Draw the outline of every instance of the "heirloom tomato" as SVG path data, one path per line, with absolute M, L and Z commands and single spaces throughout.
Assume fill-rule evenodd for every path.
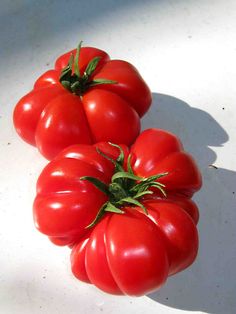
M 165 282 L 168 276 L 175 274 L 192 264 L 196 257 L 198 249 L 198 239 L 197 224 L 199 216 L 196 204 L 191 200 L 191 196 L 201 187 L 201 175 L 196 164 L 191 156 L 185 152 L 179 139 L 171 133 L 158 129 L 149 129 L 142 132 L 130 149 L 124 145 L 119 145 L 103 142 L 93 145 L 75 145 L 68 147 L 46 166 L 39 177 L 37 184 L 37 193 L 34 203 L 34 221 L 38 230 L 47 235 L 54 244 L 61 245 L 67 245 L 72 248 L 71 257 L 71 265 L 73 274 L 80 280 L 93 284 L 105 292 L 138 296 L 146 294 L 160 288 Z
M 91 47 L 82 47 L 80 42 L 78 48 L 64 54 L 55 61 L 55 68 L 47 71 L 36 80 L 33 90 L 19 100 L 14 110 L 13 119 L 16 130 L 23 140 L 37 147 L 42 154 L 48 159 L 52 159 L 63 149 L 72 144 L 90 144 L 102 141 L 110 141 L 114 143 L 122 143 L 129 145 L 134 142 L 140 131 L 140 118 L 146 113 L 151 103 L 151 92 L 135 67 L 126 61 L 118 60 L 111 60 L 107 53 L 99 49 Z

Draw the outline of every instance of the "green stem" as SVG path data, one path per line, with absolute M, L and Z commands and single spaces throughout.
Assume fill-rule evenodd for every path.
M 80 73 L 79 64 L 79 60 L 80 52 L 82 44 L 82 41 L 80 41 L 79 45 L 78 45 L 74 61 L 74 70 L 75 74 L 79 79 L 80 77 Z
M 128 205 L 131 206 L 138 206 L 143 210 L 146 215 L 148 212 L 144 205 L 140 202 L 144 196 L 149 194 L 153 194 L 153 191 L 149 190 L 151 188 L 155 188 L 159 189 L 162 194 L 166 197 L 165 185 L 158 182 L 157 179 L 167 175 L 169 173 L 163 173 L 151 176 L 146 178 L 135 175 L 132 168 L 129 155 L 128 160 L 128 173 L 124 169 L 124 153 L 121 147 L 115 144 L 109 143 L 111 145 L 117 147 L 120 151 L 119 157 L 115 160 L 102 152 L 97 148 L 97 152 L 102 156 L 107 159 L 114 164 L 115 168 L 115 172 L 111 179 L 111 183 L 107 185 L 98 179 L 93 177 L 86 176 L 79 178 L 82 180 L 87 180 L 95 186 L 102 192 L 108 196 L 108 200 L 100 209 L 97 215 L 94 220 L 87 228 L 93 227 L 103 216 L 106 212 L 110 212 L 114 213 L 123 214 L 125 213 L 121 208 Z
M 97 85 L 106 84 L 117 84 L 117 82 L 113 80 L 109 80 L 101 78 L 94 79 L 93 81 L 92 77 L 101 59 L 101 56 L 94 57 L 88 64 L 83 74 L 80 71 L 79 64 L 82 41 L 78 45 L 75 56 L 72 54 L 66 67 L 62 69 L 59 80 L 63 87 L 72 93 L 76 95 L 82 96 L 88 89 L 93 87 Z M 72 70 L 74 65 L 74 71 Z

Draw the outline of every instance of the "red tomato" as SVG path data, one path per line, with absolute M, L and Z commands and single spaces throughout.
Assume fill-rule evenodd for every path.
M 201 175 L 192 157 L 184 151 L 180 140 L 171 133 L 157 129 L 150 129 L 143 132 L 137 139 L 130 150 L 125 145 L 113 146 L 104 142 L 93 146 L 85 145 L 74 145 L 64 150 L 44 168 L 37 182 L 37 194 L 34 204 L 34 219 L 36 227 L 43 233 L 47 235 L 53 243 L 73 247 L 71 255 L 72 272 L 79 279 L 93 284 L 102 290 L 112 294 L 143 295 L 160 288 L 165 282 L 167 277 L 181 271 L 193 263 L 196 257 L 198 249 L 198 234 L 196 226 L 199 217 L 197 205 L 189 198 L 201 187 Z
M 13 119 L 16 130 L 23 140 L 32 145 L 36 146 L 47 159 L 52 159 L 63 149 L 72 144 L 91 144 L 96 142 L 107 141 L 129 145 L 133 143 L 140 131 L 140 118 L 146 113 L 151 103 L 151 93 L 148 87 L 134 66 L 127 62 L 120 60 L 111 60 L 106 52 L 96 48 L 79 46 L 78 51 L 75 49 L 59 57 L 55 63 L 55 68 L 48 71 L 38 78 L 32 91 L 19 100 L 14 110 Z M 71 54 L 74 59 L 74 63 L 69 62 Z M 71 66 L 68 68 L 68 61 Z

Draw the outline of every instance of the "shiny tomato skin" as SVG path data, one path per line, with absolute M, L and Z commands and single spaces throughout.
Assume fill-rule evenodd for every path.
M 127 145 L 132 145 L 133 139 L 137 137 L 140 131 L 140 120 L 138 115 L 136 111 L 126 101 L 116 94 L 105 90 L 94 89 L 86 93 L 83 98 L 84 109 L 89 123 L 91 132 L 93 135 L 93 142 L 109 141 L 113 143 L 124 143 Z M 109 133 L 106 131 L 109 130 Z
M 59 160 L 63 158 L 73 158 L 71 159 L 82 161 L 90 165 L 96 169 L 97 170 L 103 173 L 103 174 L 108 182 L 114 171 L 114 165 L 108 160 L 104 158 L 104 157 L 97 153 L 96 146 L 89 145 L 85 145 L 79 144 L 81 145 L 73 145 L 67 148 L 60 152 L 54 160 Z M 113 148 L 116 152 L 118 148 Z M 119 157 L 118 156 L 117 152 L 116 153 L 116 157 Z M 111 145 L 108 146 L 111 147 Z
M 166 191 L 170 193 L 174 192 L 191 198 L 195 191 L 199 190 L 201 186 L 201 178 L 197 166 L 192 158 L 189 154 L 180 152 L 178 153 L 174 153 L 170 156 L 158 164 L 158 166 L 154 169 L 159 173 L 167 172 L 169 174 L 159 180 L 162 183 L 169 187 Z
M 166 240 L 166 246 L 168 254 L 169 260 L 169 275 L 172 275 L 176 273 L 181 271 L 191 265 L 195 259 L 197 255 L 198 249 L 198 234 L 195 223 L 188 213 L 180 206 L 174 202 L 168 199 L 164 201 L 160 199 L 161 200 L 153 200 L 147 201 L 143 203 L 146 207 L 148 212 L 148 217 L 154 221 L 160 229 L 165 236 Z
M 14 110 L 13 116 L 13 120 L 16 130 L 23 140 L 32 145 L 36 145 L 35 136 L 36 128 L 42 112 L 45 107 L 52 100 L 62 95 L 67 94 L 66 90 L 61 87 L 63 86 L 59 86 L 53 85 L 55 86 L 46 87 L 39 90 L 34 90 L 26 95 L 19 101 Z
M 180 141 L 175 135 L 168 132 L 164 130 L 156 129 L 147 129 L 142 132 L 131 147 L 132 157 L 132 163 L 133 169 L 137 172 L 144 173 L 142 174 L 149 173 L 154 173 L 156 165 L 161 161 L 167 156 L 171 155 L 173 153 L 182 151 L 183 149 L 182 143 Z M 144 144 L 147 147 L 144 150 Z
M 126 100 L 136 111 L 139 115 L 141 117 L 147 112 L 150 106 L 152 99 L 152 97 L 149 89 L 140 75 L 136 68 L 131 64 L 125 61 L 121 60 L 109 60 L 94 77 L 94 79 L 103 77 L 112 80 L 117 81 L 117 84 L 101 85 L 96 87 L 99 89 L 105 89 L 117 94 L 122 98 Z
M 169 200 L 178 205 L 186 212 L 187 212 L 197 226 L 199 219 L 199 212 L 198 208 L 196 204 L 192 199 L 185 197 L 181 197 L 173 195 L 168 195 L 168 200 Z
M 87 283 L 91 283 L 86 270 L 85 262 L 85 258 L 87 243 L 89 240 L 89 235 L 87 235 L 76 244 L 73 247 L 70 257 L 71 265 L 71 269 L 75 277 L 80 280 Z
M 138 296 L 146 294 L 158 289 L 164 284 L 167 278 L 168 270 L 169 266 L 167 254 L 162 234 L 152 221 L 142 214 L 133 208 L 125 208 L 125 215 L 113 215 L 110 219 L 108 227 L 105 235 L 107 247 L 107 256 L 111 271 L 118 285 L 124 294 L 134 296 Z
M 111 294 L 125 294 L 133 296 L 139 296 L 153 291 L 159 288 L 163 285 L 167 278 L 169 266 L 168 258 L 163 235 L 151 220 L 132 208 L 126 207 L 124 215 L 113 215 L 107 216 L 100 222 L 95 227 L 89 239 L 86 243 L 80 243 L 73 248 L 71 256 L 72 262 L 72 271 L 79 280 L 86 273 L 90 281 L 100 289 Z M 74 267 L 77 262 L 78 267 Z M 83 245 L 83 250 L 80 249 Z
M 20 100 L 17 104 L 14 111 L 13 119 L 16 130 L 23 140 L 37 147 L 43 156 L 50 160 L 56 156 L 61 150 L 73 144 L 81 144 L 102 141 L 111 141 L 117 144 L 122 143 L 128 145 L 132 144 L 140 131 L 140 117 L 146 113 L 151 104 L 151 93 L 148 87 L 136 69 L 130 63 L 120 60 L 112 60 L 111 62 L 107 53 L 99 49 L 91 47 L 82 47 L 80 51 L 79 62 L 80 74 L 83 75 L 88 64 L 92 60 L 96 57 L 100 57 L 97 67 L 89 79 L 91 81 L 101 79 L 111 80 L 112 84 L 105 84 L 93 86 L 75 95 L 63 87 L 60 82 L 61 70 L 67 65 L 71 55 L 75 56 L 76 52 L 75 49 L 61 56 L 56 60 L 54 69 L 51 69 L 42 74 L 36 81 L 34 85 L 34 89 Z M 71 116 L 71 104 L 76 102 L 74 100 L 75 96 L 78 100 L 79 111 L 74 113 L 74 117 Z M 62 110 L 61 100 L 65 102 Z M 69 95 L 66 97 L 58 97 L 65 94 Z M 60 103 L 57 110 L 56 103 Z M 52 122 L 48 128 L 49 120 Z M 68 114 L 65 112 L 68 106 Z
M 107 223 L 110 221 L 108 216 L 104 219 L 94 228 L 86 245 L 85 260 L 85 266 L 90 282 L 97 286 L 100 289 L 106 292 L 113 294 L 123 294 L 119 288 L 111 272 L 109 262 L 107 258 L 107 250 L 109 246 L 107 242 L 106 236 L 105 236 L 107 228 Z
M 166 192 L 172 194 L 179 194 L 184 196 L 191 197 L 195 192 L 201 188 L 202 182 L 201 175 L 193 158 L 183 150 L 182 144 L 176 136 L 169 132 L 158 129 L 149 129 L 142 132 L 142 133 L 137 139 L 131 148 L 131 153 L 132 157 L 131 161 L 134 172 L 141 176 L 146 177 L 160 173 L 166 173 L 168 174 L 158 180 L 158 181 L 166 186 Z
M 60 73 L 60 71 L 59 70 L 51 69 L 44 73 L 35 81 L 34 85 L 34 89 L 39 89 L 43 87 L 48 87 L 52 85 L 58 85 L 62 87 L 59 81 Z
M 191 199 L 187 197 L 179 195 L 170 194 L 165 198 L 158 196 L 153 195 L 148 195 L 143 198 L 144 201 L 153 200 L 161 201 L 162 203 L 167 202 L 171 202 L 177 205 L 183 209 L 192 219 L 196 226 L 198 224 L 199 218 L 199 211 L 197 206 L 195 202 Z
M 82 103 L 79 97 L 69 93 L 67 93 L 55 98 L 44 108 L 36 129 L 35 136 L 36 144 L 39 150 L 47 159 L 51 159 L 59 152 L 65 148 L 65 142 L 67 146 L 75 143 L 88 144 L 92 144 L 92 136 L 90 130 L 84 111 Z
M 165 282 L 167 277 L 181 271 L 191 265 L 196 257 L 198 249 L 198 235 L 195 223 L 190 216 L 180 205 L 176 205 L 174 201 L 166 199 L 155 199 L 143 201 L 148 211 L 148 217 L 143 213 L 140 208 L 123 208 L 126 214 L 120 215 L 115 214 L 107 216 L 95 226 L 89 239 L 85 244 L 83 240 L 73 247 L 72 256 L 73 261 L 72 270 L 75 276 L 79 279 L 87 274 L 89 281 L 103 291 L 113 294 L 125 294 L 133 296 L 137 296 L 149 293 L 160 288 Z M 81 264 L 83 268 L 81 271 Z
M 60 159 L 56 159 L 46 166 L 40 176 L 37 182 L 37 196 L 34 202 L 34 219 L 36 227 L 43 233 L 51 237 L 56 237 L 56 239 L 62 239 L 64 245 L 70 245 L 76 239 L 84 235 L 86 226 L 94 219 L 99 209 L 107 200 L 107 196 L 96 188 L 90 182 L 80 180 L 80 176 L 89 175 L 95 177 L 105 182 L 106 184 L 107 180 L 103 173 L 96 169 L 88 163 L 71 158 L 64 158 Z

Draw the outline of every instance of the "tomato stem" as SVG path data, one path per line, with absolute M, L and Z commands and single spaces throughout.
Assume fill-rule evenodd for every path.
M 80 75 L 79 62 L 79 60 L 80 52 L 82 44 L 82 41 L 80 41 L 79 45 L 78 45 L 74 61 L 74 70 L 75 74 L 79 79 Z
M 92 79 L 92 76 L 98 65 L 100 61 L 101 57 L 94 57 L 88 64 L 83 74 L 80 72 L 79 63 L 82 41 L 78 45 L 75 56 L 72 53 L 67 66 L 62 69 L 59 80 L 63 87 L 72 93 L 76 95 L 81 96 L 85 93 L 86 90 L 97 85 L 106 84 L 116 84 L 117 82 L 113 80 L 109 80 L 101 78 L 96 79 Z
M 95 219 L 87 228 L 93 227 L 102 217 L 106 212 L 110 212 L 122 214 L 125 212 L 120 209 L 127 204 L 131 206 L 138 206 L 148 215 L 147 209 L 145 207 L 139 200 L 143 198 L 144 196 L 149 194 L 153 194 L 153 191 L 150 190 L 151 187 L 158 189 L 166 198 L 166 193 L 164 189 L 165 185 L 156 180 L 167 175 L 169 173 L 163 173 L 155 175 L 148 177 L 141 177 L 134 174 L 131 164 L 131 157 L 129 154 L 127 161 L 127 171 L 124 170 L 124 152 L 122 148 L 118 145 L 112 143 L 108 143 L 111 145 L 117 147 L 120 151 L 119 157 L 115 160 L 102 152 L 97 148 L 97 152 L 105 158 L 114 164 L 115 168 L 114 176 L 113 174 L 110 184 L 106 184 L 98 179 L 97 178 L 85 176 L 80 178 L 82 180 L 86 180 L 90 182 L 97 188 L 101 191 L 108 196 L 109 201 L 104 204 L 100 209 Z

